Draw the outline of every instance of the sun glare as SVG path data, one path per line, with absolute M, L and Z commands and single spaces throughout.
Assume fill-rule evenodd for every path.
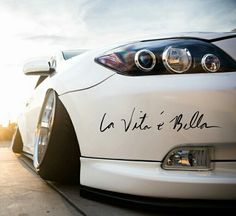
M 208 9 L 205 4 L 212 4 L 204 2 L 204 7 L 201 1 L 199 4 L 202 20 L 192 15 L 196 9 L 189 4 L 172 3 L 172 11 L 185 11 L 185 13 L 169 13 L 169 19 L 164 18 L 167 11 L 168 13 L 170 8 L 163 3 L 153 4 L 151 8 L 145 2 L 135 9 L 135 13 L 125 7 L 116 5 L 104 3 L 91 2 L 88 7 L 84 7 L 83 1 L 78 1 L 78 7 L 68 3 L 64 4 L 61 0 L 58 4 L 54 4 L 47 2 L 35 1 L 31 4 L 14 2 L 13 4 L 5 0 L 5 3 L 1 2 L 0 13 L 0 25 L 3 30 L 0 35 L 0 45 L 1 49 L 0 56 L 0 124 L 6 124 L 10 120 L 15 120 L 24 106 L 28 97 L 32 92 L 35 81 L 37 77 L 32 78 L 24 76 L 22 72 L 22 68 L 25 61 L 30 58 L 44 55 L 58 50 L 94 47 L 98 47 L 121 40 L 134 37 L 145 34 L 156 34 L 168 32 L 185 31 L 229 31 L 236 27 L 234 25 L 235 14 L 233 11 L 226 16 L 225 11 L 229 11 L 227 4 L 219 3 L 223 7 L 217 7 L 215 13 L 208 13 Z M 112 6 L 112 10 L 102 11 L 104 4 Z M 150 12 L 147 16 L 136 16 L 142 13 L 145 8 Z M 61 16 L 56 16 L 50 11 L 57 10 Z M 127 7 L 131 4 L 127 0 Z M 162 5 L 162 12 L 158 9 Z M 186 22 L 186 20 L 191 20 L 191 22 Z M 217 19 L 220 15 L 221 19 Z

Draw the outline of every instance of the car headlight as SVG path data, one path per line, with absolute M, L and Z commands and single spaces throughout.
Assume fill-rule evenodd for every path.
M 96 62 L 121 74 L 135 76 L 141 75 L 168 74 L 197 73 L 216 72 L 228 72 L 236 70 L 236 62 L 227 54 L 222 50 L 209 42 L 199 39 L 181 38 L 173 39 L 166 39 L 142 41 L 124 45 L 109 51 L 94 59 Z

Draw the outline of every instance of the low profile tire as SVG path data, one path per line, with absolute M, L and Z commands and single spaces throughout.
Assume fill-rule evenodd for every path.
M 55 92 L 52 90 L 47 93 L 41 111 L 38 123 L 36 135 L 35 139 L 34 160 L 34 165 L 38 173 L 43 179 L 48 180 L 66 183 L 78 183 L 79 181 L 80 164 L 79 161 L 79 148 L 75 132 L 72 123 L 68 114 L 64 106 L 60 100 Z
M 23 144 L 20 132 L 18 128 L 17 128 L 14 135 L 12 139 L 12 142 L 11 147 L 13 152 L 16 153 L 22 153 L 23 149 Z

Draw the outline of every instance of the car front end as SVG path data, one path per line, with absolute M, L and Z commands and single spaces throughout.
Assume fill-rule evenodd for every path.
M 120 46 L 98 54 L 84 56 L 78 58 L 78 64 L 83 61 L 90 62 L 90 73 L 102 73 L 107 75 L 100 83 L 87 88 L 80 88 L 59 93 L 59 97 L 69 112 L 77 135 L 81 154 L 81 171 L 80 182 L 82 186 L 125 194 L 150 197 L 186 199 L 221 200 L 236 200 L 236 71 L 236 65 L 234 52 L 236 39 L 235 34 L 226 35 L 209 39 L 183 36 L 160 39 L 138 41 Z

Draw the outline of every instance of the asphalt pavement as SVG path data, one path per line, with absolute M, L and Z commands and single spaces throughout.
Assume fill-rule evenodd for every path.
M 38 216 L 44 215 L 53 216 L 63 216 L 82 215 L 67 202 L 57 193 L 51 188 L 42 180 L 30 169 L 20 159 L 21 155 L 16 155 L 11 152 L 9 148 L 9 143 L 0 143 L 0 216 L 29 216 L 33 215 Z

